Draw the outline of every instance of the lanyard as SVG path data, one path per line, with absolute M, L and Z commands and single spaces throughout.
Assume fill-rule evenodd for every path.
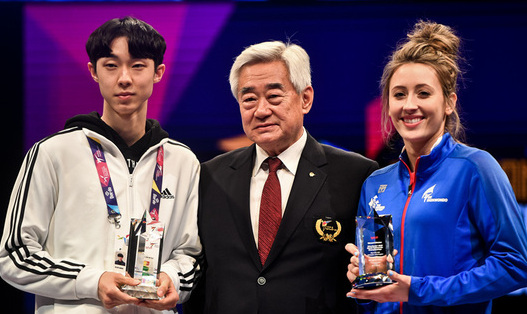
M 121 216 L 118 205 L 110 174 L 108 167 L 101 144 L 97 138 L 87 137 L 92 153 L 98 174 L 101 186 L 107 206 L 108 216 L 109 223 L 115 224 L 116 228 L 120 228 L 120 220 Z M 152 220 L 157 221 L 159 220 L 159 206 L 161 197 L 160 188 L 162 185 L 163 174 L 164 152 L 162 144 L 157 150 L 156 165 L 154 170 L 150 206 L 149 212 Z

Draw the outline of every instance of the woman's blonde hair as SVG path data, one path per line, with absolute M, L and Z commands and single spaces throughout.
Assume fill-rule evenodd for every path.
M 389 87 L 391 78 L 397 69 L 401 66 L 408 63 L 422 63 L 430 66 L 435 70 L 442 89 L 446 104 L 452 106 L 453 112 L 446 118 L 445 131 L 450 133 L 453 139 L 459 142 L 463 141 L 464 137 L 464 130 L 460 120 L 457 108 L 451 101 L 449 96 L 453 93 L 457 93 L 457 83 L 460 70 L 458 63 L 460 58 L 459 53 L 460 41 L 459 37 L 455 35 L 453 30 L 449 27 L 441 24 L 427 21 L 420 21 L 415 24 L 414 28 L 407 36 L 406 40 L 399 45 L 384 68 L 380 84 L 382 95 L 382 118 L 383 134 L 386 141 L 388 141 L 394 132 L 392 123 L 388 114 L 389 104 Z

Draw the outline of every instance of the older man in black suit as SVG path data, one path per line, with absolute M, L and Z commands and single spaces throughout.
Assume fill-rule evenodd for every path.
M 345 244 L 354 241 L 356 211 L 361 186 L 366 177 L 378 167 L 377 163 L 354 153 L 319 144 L 303 127 L 303 118 L 311 109 L 314 93 L 311 83 L 309 58 L 304 49 L 297 45 L 278 42 L 265 42 L 248 47 L 236 58 L 230 73 L 231 89 L 239 104 L 244 132 L 255 144 L 219 156 L 201 165 L 199 228 L 206 261 L 204 278 L 205 300 L 196 302 L 204 304 L 204 313 L 210 314 L 355 313 L 354 302 L 345 297 L 350 288 L 346 275 L 349 257 L 344 248 Z

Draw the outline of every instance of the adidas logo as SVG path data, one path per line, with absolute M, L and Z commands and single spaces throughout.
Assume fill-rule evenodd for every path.
M 162 199 L 173 199 L 175 198 L 168 189 L 169 188 L 164 188 L 166 189 L 162 191 L 161 196 Z

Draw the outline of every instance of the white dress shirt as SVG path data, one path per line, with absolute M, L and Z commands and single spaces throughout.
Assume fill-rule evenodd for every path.
M 282 162 L 282 167 L 276 171 L 280 183 L 281 191 L 281 197 L 282 201 L 281 206 L 283 215 L 287 203 L 301 155 L 307 140 L 307 133 L 304 128 L 301 138 L 279 155 L 277 156 Z M 251 178 L 250 189 L 250 211 L 252 228 L 256 243 L 258 246 L 258 237 L 259 215 L 262 191 L 268 176 L 268 168 L 267 164 L 263 165 L 263 162 L 270 156 L 260 147 L 256 144 L 256 158 Z

